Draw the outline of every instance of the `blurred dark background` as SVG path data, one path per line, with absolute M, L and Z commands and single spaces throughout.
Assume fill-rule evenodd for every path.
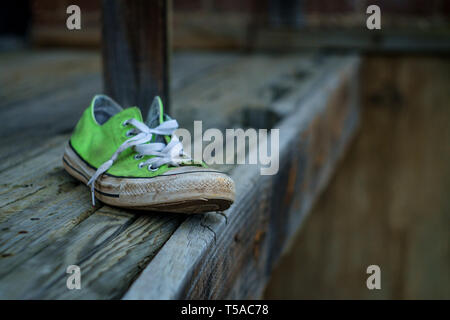
M 445 0 L 384 0 L 380 1 L 352 0 L 335 1 L 329 0 L 289 0 L 281 1 L 269 0 L 265 1 L 251 0 L 172 0 L 172 44 L 175 49 L 263 49 L 283 50 L 308 47 L 335 48 L 393 49 L 439 50 L 449 47 L 449 37 L 450 2 Z M 81 47 L 79 46 L 100 46 L 101 22 L 101 0 L 20 0 L 1 4 L 0 35 L 5 36 L 29 36 L 30 43 L 36 45 Z M 82 8 L 82 31 L 70 32 L 64 27 L 67 16 L 66 7 L 74 3 Z M 380 6 L 382 17 L 382 30 L 368 32 L 365 26 L 367 17 L 366 8 L 373 4 Z
M 308 0 L 302 1 L 172 0 L 172 46 L 174 50 L 194 50 L 217 51 L 221 50 L 301 52 L 305 50 L 361 54 L 360 99 L 362 110 L 360 131 L 331 182 L 276 269 L 265 293 L 265 298 L 361 298 L 365 299 L 388 298 L 450 298 L 450 252 L 449 248 L 450 198 L 450 0 L 413 0 L 355 1 Z M 22 48 L 87 48 L 95 50 L 100 47 L 101 25 L 101 1 L 80 1 L 35 0 L 29 1 L 0 2 L 0 49 L 7 50 Z M 82 31 L 70 32 L 65 28 L 66 6 L 77 3 L 82 9 Z M 382 290 L 369 291 L 366 287 L 366 267 L 372 264 L 380 265 L 382 273 Z M 381 30 L 366 29 L 366 7 L 375 3 L 381 7 Z

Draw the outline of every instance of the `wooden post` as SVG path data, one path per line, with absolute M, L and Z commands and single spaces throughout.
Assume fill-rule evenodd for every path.
M 145 117 L 154 96 L 158 95 L 162 98 L 166 111 L 169 107 L 169 31 L 168 25 L 171 3 L 165 0 L 103 0 L 102 46 L 103 60 L 104 91 L 124 107 L 139 106 Z
M 304 22 L 303 13 L 303 8 L 305 5 L 304 0 L 283 0 L 285 1 L 269 0 L 269 20 L 270 26 L 275 27 L 286 27 L 297 28 L 302 26 Z

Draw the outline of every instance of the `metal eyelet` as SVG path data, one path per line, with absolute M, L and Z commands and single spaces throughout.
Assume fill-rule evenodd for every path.
M 152 165 L 149 165 L 147 169 L 148 169 L 148 170 L 153 172 L 158 170 L 160 168 L 153 168 Z
M 128 120 L 126 120 L 122 122 L 122 126 L 124 127 L 128 125 L 128 123 L 129 125 Z
M 129 137 L 133 136 L 134 135 L 135 135 L 133 131 L 133 129 L 130 130 L 129 129 L 126 133 L 126 136 Z
M 141 154 L 136 154 L 134 157 L 135 160 L 139 160 L 143 158 L 143 155 Z
M 142 169 L 145 164 L 142 162 L 141 163 L 140 162 L 138 166 L 140 170 L 141 169 Z

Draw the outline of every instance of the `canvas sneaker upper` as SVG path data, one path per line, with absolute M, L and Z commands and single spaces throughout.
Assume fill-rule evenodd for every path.
M 138 178 L 159 176 L 178 166 L 195 166 L 204 167 L 205 163 L 196 163 L 183 152 L 183 147 L 174 132 L 178 127 L 178 122 L 164 114 L 163 105 L 159 97 L 155 97 L 145 123 L 139 108 L 135 107 L 123 109 L 115 102 L 105 95 L 96 95 L 89 106 L 84 112 L 75 129 L 70 139 L 70 145 L 80 158 L 96 171 L 87 184 L 91 186 L 93 201 L 94 203 L 94 183 L 104 173 L 117 177 Z

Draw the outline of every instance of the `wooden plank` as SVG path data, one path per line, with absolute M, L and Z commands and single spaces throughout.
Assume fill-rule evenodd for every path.
M 127 106 L 139 106 L 146 113 L 155 95 L 159 95 L 162 99 L 164 104 L 169 108 L 169 53 L 170 47 L 168 30 L 169 20 L 170 1 L 162 0 L 149 1 L 141 0 L 103 0 L 103 23 L 102 27 L 104 84 L 105 92 L 110 95 L 121 104 Z
M 249 56 L 243 56 L 232 64 L 219 68 L 213 72 L 202 77 L 196 81 L 188 84 L 174 96 L 173 115 L 182 120 L 181 126 L 191 131 L 195 120 L 202 119 L 204 131 L 208 128 L 216 128 L 223 129 L 237 126 L 246 127 L 244 114 L 246 110 L 256 108 L 264 112 L 265 109 L 270 108 L 272 103 L 281 101 L 292 94 L 307 82 L 314 81 L 317 75 L 323 69 L 313 70 L 313 54 L 271 56 L 264 54 L 256 54 Z M 295 80 L 292 75 L 308 68 L 308 76 L 301 79 Z M 279 88 L 285 89 L 283 94 L 277 94 Z
M 23 163 L 18 167 L 14 167 L 1 173 L 0 178 L 2 188 L 0 191 L 0 208 L 6 208 L 2 210 L 3 215 L 0 218 L 0 222 L 5 218 L 5 214 L 9 211 L 15 212 L 14 208 L 7 210 L 6 206 L 13 203 L 22 198 L 24 198 L 42 189 L 46 189 L 51 190 L 49 196 L 53 198 L 53 195 L 62 184 L 66 183 L 71 180 L 65 177 L 62 167 L 62 155 L 67 137 L 64 141 L 60 141 L 56 146 L 48 149 L 44 149 L 43 153 L 34 158 L 30 158 Z
M 25 49 L 23 50 L 6 51 L 0 53 L 0 67 L 3 72 L 0 74 L 0 78 L 2 82 L 13 74 L 17 76 L 16 80 L 26 80 L 22 78 L 27 75 L 28 75 L 30 79 L 35 77 L 26 70 L 37 68 L 38 70 L 42 67 L 50 64 L 57 65 L 72 61 L 80 61 L 79 58 L 83 57 L 82 61 L 88 56 L 96 56 L 99 62 L 100 62 L 98 54 L 93 52 L 78 50 L 55 50 L 45 49 L 33 50 Z M 46 70 L 50 73 L 54 72 L 51 68 Z M 24 76 L 19 75 L 24 72 Z
M 207 14 L 197 10 L 193 10 L 189 12 L 174 12 L 173 18 L 174 22 L 173 42 L 174 48 L 179 49 L 194 48 L 202 50 L 214 50 L 247 49 L 255 51 L 266 50 L 272 52 L 280 52 L 327 48 L 332 49 L 353 49 L 365 51 L 422 52 L 437 53 L 445 53 L 449 51 L 450 47 L 448 39 L 450 34 L 444 23 L 433 20 L 425 27 L 418 27 L 416 23 L 402 26 L 386 26 L 383 21 L 382 30 L 366 30 L 365 20 L 354 21 L 349 26 L 349 17 L 339 16 L 343 19 L 332 28 L 333 22 L 328 27 L 316 25 L 300 18 L 290 20 L 298 27 L 280 26 L 271 26 L 271 17 L 262 17 L 257 14 L 250 17 L 244 12 L 220 12 L 212 11 Z M 341 26 L 348 25 L 348 27 L 339 27 L 339 23 Z M 306 23 L 301 26 L 302 22 Z
M 77 226 L 65 237 L 61 237 L 45 249 L 38 252 L 31 258 L 17 266 L 14 270 L 1 278 L 2 288 L 0 292 L 1 299 L 109 299 L 120 298 L 131 282 L 146 264 L 167 240 L 184 218 L 183 215 L 169 215 L 154 213 L 143 213 L 127 212 L 109 207 L 103 207 Z M 78 265 L 81 270 L 81 282 L 82 290 L 68 290 L 66 286 L 67 276 L 66 270 L 69 265 Z
M 95 94 L 101 92 L 101 86 L 98 74 L 92 74 L 79 78 L 74 81 L 70 81 L 65 82 L 65 89 L 55 91 L 51 90 L 39 97 L 32 97 L 15 105 L 13 109 L 10 104 L 1 111 L 2 118 L 4 122 L 0 129 L 0 133 L 4 138 L 16 134 L 23 134 L 35 136 L 46 136 L 47 138 L 54 134 L 65 133 L 72 130 L 82 113 L 89 105 L 90 101 Z M 34 83 L 35 87 L 39 85 L 39 80 Z
M 72 228 L 85 219 L 97 209 L 89 203 L 89 195 L 86 191 L 86 187 L 80 185 L 67 192 L 62 193 L 51 200 L 44 200 L 27 207 L 23 210 L 17 211 L 1 223 L 0 248 L 0 278 L 4 276 L 20 264 L 29 259 L 32 254 L 44 248 L 54 240 L 67 234 Z
M 449 187 L 450 183 L 450 121 L 450 80 L 450 61 L 444 57 L 416 55 L 372 55 L 364 58 L 361 69 L 361 129 L 335 176 L 317 203 L 288 252 L 275 269 L 264 295 L 264 299 L 450 299 L 450 243 L 449 239 L 450 207 Z M 365 269 L 372 264 L 379 265 L 382 273 L 382 290 L 367 290 L 365 284 L 368 276 Z
M 31 40 L 33 45 L 40 47 L 57 47 L 80 48 L 91 48 L 99 49 L 101 45 L 101 30 L 100 25 L 91 27 L 92 26 L 83 26 L 81 30 L 77 30 L 77 32 L 70 32 L 72 31 L 65 28 L 58 28 L 39 25 L 35 24 L 31 30 Z M 60 24 L 63 25 L 65 21 L 61 21 Z
M 43 150 L 41 154 L 30 158 L 19 166 L 3 171 L 0 175 L 1 186 L 0 195 L 0 246 L 0 278 L 7 274 L 25 261 L 57 239 L 67 234 L 74 227 L 95 211 L 99 207 L 93 207 L 89 202 L 89 195 L 85 187 L 65 173 L 62 167 L 61 155 L 68 136 L 64 136 L 64 142 L 57 140 L 57 145 Z
M 91 207 L 88 189 L 64 172 L 61 162 L 61 156 L 64 143 L 49 149 L 41 155 L 22 164 L 19 169 L 7 170 L 0 175 L 1 181 L 6 181 L 2 188 L 0 198 L 3 202 L 0 212 L 0 268 L 1 298 L 28 298 L 33 297 L 50 298 L 101 298 L 108 297 L 113 298 L 121 295 L 141 269 L 173 232 L 183 219 L 184 215 L 163 215 L 135 212 L 127 213 L 121 210 L 102 207 L 99 212 L 102 216 L 114 215 L 113 219 L 90 217 L 98 208 Z M 85 280 L 85 289 L 81 292 L 69 292 L 62 281 L 65 266 L 76 263 L 82 265 L 84 270 L 91 270 Z M 112 228 L 111 223 L 121 232 L 115 233 L 115 240 L 111 239 L 101 247 L 84 241 L 93 233 L 99 237 Z M 36 265 L 41 265 L 40 272 L 33 272 Z M 67 256 L 66 260 L 54 259 L 55 256 L 63 257 Z M 116 217 L 126 215 L 127 219 L 120 219 Z M 109 287 L 103 282 L 113 281 Z M 27 279 L 25 283 L 19 285 L 23 279 Z M 86 250 L 90 256 L 85 259 Z M 63 265 L 64 261 L 69 261 L 67 265 Z M 92 226 L 100 228 L 94 230 Z
M 4 171 L 11 169 L 28 160 L 33 159 L 44 154 L 45 153 L 54 148 L 60 146 L 69 139 L 69 135 L 57 135 L 47 140 L 40 137 L 21 135 L 19 138 L 15 139 L 0 140 L 0 148 L 1 152 L 0 159 L 0 174 Z M 6 183 L 3 180 L 3 185 Z
M 356 97 L 356 84 L 359 61 L 356 57 L 343 58 L 324 82 L 319 83 L 314 92 L 298 106 L 296 111 L 279 124 L 280 132 L 280 172 L 274 176 L 261 176 L 258 166 L 239 166 L 231 173 L 236 183 L 236 203 L 222 215 L 212 213 L 201 217 L 190 217 L 182 224 L 149 264 L 124 297 L 126 299 L 168 299 L 255 298 L 260 296 L 272 269 L 292 235 L 296 231 L 320 192 L 326 184 L 334 168 L 355 130 L 358 118 L 358 109 Z
M 230 65 L 241 57 L 241 55 L 233 52 L 206 52 L 186 51 L 174 52 L 171 59 L 170 72 L 170 88 L 176 98 L 178 94 L 177 91 L 184 88 L 190 84 L 197 81 L 213 70 L 218 68 L 222 68 L 227 65 Z
M 417 52 L 448 53 L 450 50 L 450 45 L 448 39 L 450 35 L 448 30 L 438 28 L 429 30 L 403 30 L 401 29 L 379 30 L 371 32 L 361 29 L 353 29 L 331 30 L 316 28 L 308 28 L 296 30 L 277 29 L 263 28 L 257 32 L 253 41 L 253 49 L 279 51 L 319 48 L 336 49 L 350 49 L 373 52 Z
M 101 90 L 99 73 L 100 63 L 99 55 L 91 52 L 63 51 L 54 51 L 50 50 L 28 53 L 28 55 L 19 53 L 17 59 L 4 54 L 0 58 L 0 65 L 4 66 L 7 72 L 0 74 L 0 83 L 2 88 L 0 92 L 0 114 L 3 120 L 3 124 L 0 128 L 0 170 L 11 168 L 11 164 L 18 164 L 30 158 L 26 158 L 46 149 L 46 140 L 53 139 L 55 134 L 70 131 L 93 95 Z
M 61 91 L 66 92 L 75 85 L 89 80 L 90 78 L 95 77 L 100 81 L 99 75 L 101 62 L 100 57 L 97 53 L 88 51 L 56 51 L 51 50 L 28 53 L 29 57 L 19 54 L 20 58 L 12 59 L 4 55 L 0 55 L 0 67 L 3 71 L 0 75 L 0 108 L 9 109 L 33 100 L 44 98 L 49 95 L 55 95 Z

